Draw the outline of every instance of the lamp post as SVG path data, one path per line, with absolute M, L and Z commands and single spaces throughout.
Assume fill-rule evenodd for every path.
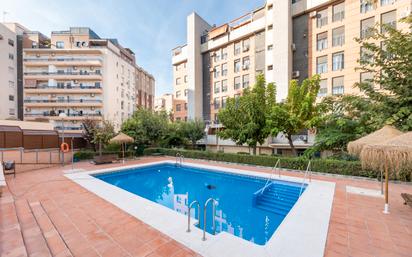
M 62 144 L 64 143 L 65 139 L 64 128 L 65 130 L 64 124 L 64 120 L 67 116 L 66 113 L 63 112 L 59 114 L 59 118 L 61 118 L 62 124 Z M 65 163 L 64 158 L 64 153 L 62 150 L 62 165 L 63 167 Z

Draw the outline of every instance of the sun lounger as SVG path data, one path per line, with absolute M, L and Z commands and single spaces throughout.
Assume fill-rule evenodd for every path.
M 6 175 L 14 175 L 14 177 L 16 176 L 15 163 L 15 161 L 4 161 L 2 162 L 3 168 L 3 173 Z
M 412 194 L 402 193 L 401 195 L 404 200 L 404 204 L 407 205 L 408 205 L 412 207 Z

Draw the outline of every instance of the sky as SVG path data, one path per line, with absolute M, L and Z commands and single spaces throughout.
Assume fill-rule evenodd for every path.
M 49 37 L 51 31 L 60 30 L 66 30 L 70 27 L 80 26 L 89 27 L 97 33 L 101 38 L 117 38 L 122 46 L 130 48 L 136 53 L 136 63 L 154 76 L 156 80 L 156 96 L 173 92 L 173 84 L 171 60 L 171 50 L 175 47 L 186 43 L 186 17 L 193 12 L 197 13 L 210 24 L 220 25 L 238 17 L 264 4 L 265 0 L 152 0 L 148 1 L 138 0 L 71 0 L 67 1 L 45 0 L 0 0 L 0 21 L 17 22 L 31 30 L 39 31 Z

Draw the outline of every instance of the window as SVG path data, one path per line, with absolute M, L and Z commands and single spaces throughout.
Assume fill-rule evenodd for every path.
M 341 46 L 344 45 L 345 39 L 345 30 L 344 32 L 345 27 L 343 26 L 336 28 L 332 30 L 332 45 L 333 47 L 337 46 Z
M 250 59 L 248 56 L 243 58 L 243 62 L 242 66 L 243 70 L 249 70 L 250 64 Z
M 222 49 L 222 60 L 226 60 L 228 55 L 227 48 L 227 47 L 223 48 Z
M 344 2 L 341 3 L 333 6 L 332 10 L 333 12 L 332 20 L 333 22 L 342 21 L 344 18 L 345 13 L 344 8 Z
M 227 92 L 227 80 L 222 80 L 221 84 L 221 88 L 222 90 L 220 91 L 224 92 Z
M 185 75 L 184 78 L 184 83 L 187 83 L 188 79 L 187 80 L 187 75 Z
M 380 0 L 380 5 L 383 6 L 391 4 L 394 4 L 396 0 Z
M 268 65 L 267 68 L 267 70 L 270 70 L 268 71 L 273 70 L 273 65 Z
M 14 101 L 14 95 L 9 95 L 9 101 Z
M 179 91 L 176 91 L 176 98 L 180 98 L 181 94 L 181 93 L 180 89 Z
M 176 78 L 176 85 L 180 85 L 181 83 L 181 78 Z
M 9 115 L 15 115 L 15 109 L 14 108 L 10 108 L 9 111 Z
M 396 29 L 396 10 L 394 10 L 389 12 L 381 14 L 381 24 L 383 25 L 381 28 L 381 32 L 384 33 L 386 32 L 386 26 L 391 27 L 395 29 Z
M 214 78 L 218 78 L 220 75 L 220 66 L 215 66 L 214 69 Z
M 320 87 L 318 95 L 319 97 L 323 97 L 327 95 L 327 79 L 324 79 L 320 80 Z
M 10 88 L 14 88 L 14 81 L 9 81 L 9 86 Z
M 8 57 L 10 60 L 14 60 L 14 56 L 11 52 L 10 54 L 9 52 Z
M 327 48 L 327 32 L 322 32 L 324 33 L 317 34 L 317 51 L 321 51 Z
M 124 101 L 121 101 L 121 108 L 123 111 L 124 107 Z
M 62 41 L 57 41 L 56 44 L 56 48 L 60 49 L 64 48 L 64 42 Z
M 184 104 L 184 109 L 187 110 L 187 103 Z
M 234 55 L 236 55 L 240 54 L 241 50 L 241 44 L 242 43 L 238 42 L 234 44 Z
M 242 43 L 243 47 L 243 52 L 245 52 L 249 51 L 250 45 L 250 41 L 249 39 L 245 39 L 245 41 L 244 39 Z
M 14 67 L 9 66 L 8 69 L 9 73 L 14 73 Z
M 227 97 L 228 96 L 224 96 L 223 98 L 222 96 L 222 106 L 220 107 L 225 108 L 226 107 Z
M 222 76 L 227 76 L 228 71 L 227 68 L 227 63 L 223 63 L 225 64 L 222 64 Z
M 273 45 L 272 44 L 267 46 L 267 50 L 269 51 L 273 50 Z
M 181 104 L 176 104 L 176 112 L 180 112 L 181 110 Z
M 221 82 L 219 81 L 217 82 L 215 82 L 214 85 L 214 92 L 215 94 L 220 93 Z
M 234 80 L 234 89 L 236 90 L 240 88 L 241 84 L 241 77 L 239 76 L 237 77 L 235 77 Z
M 10 46 L 14 46 L 14 41 L 12 39 L 8 39 L 8 43 Z
M 242 87 L 245 88 L 249 87 L 249 75 L 247 74 L 245 75 L 243 75 L 243 83 Z
M 373 35 L 374 19 L 374 17 L 370 17 L 372 18 L 365 19 L 361 21 L 361 26 L 360 37 L 363 39 L 369 37 Z
M 319 74 L 326 73 L 327 71 L 327 56 L 322 56 L 317 58 L 317 73 Z
M 372 84 L 373 82 L 373 73 L 371 72 L 364 72 L 360 73 L 360 83 L 365 83 Z
M 344 52 L 337 52 L 339 53 L 334 53 L 332 56 L 332 69 L 333 71 L 342 70 L 344 67 Z
M 188 94 L 188 89 L 185 89 L 184 92 L 184 96 L 187 96 Z
M 360 50 L 360 61 L 362 64 L 366 64 L 374 62 L 373 61 L 373 55 L 371 51 L 363 47 L 361 47 Z
M 373 1 L 367 0 L 360 0 L 360 12 L 362 13 L 366 13 L 373 10 L 374 9 L 374 5 Z
M 222 51 L 218 50 L 216 52 L 215 50 L 214 56 L 214 60 L 215 62 L 219 62 L 221 59 L 221 52 Z
M 344 94 L 344 77 L 342 76 L 338 77 L 336 77 L 332 78 L 332 94 L 335 95 L 340 95 Z
M 219 109 L 220 107 L 220 98 L 219 97 L 215 97 L 213 102 L 214 108 L 215 109 Z
M 326 9 L 319 11 L 317 14 L 317 28 L 320 28 L 328 24 L 328 9 Z
M 240 72 L 241 66 L 240 59 L 238 59 L 234 61 L 234 72 L 236 73 Z

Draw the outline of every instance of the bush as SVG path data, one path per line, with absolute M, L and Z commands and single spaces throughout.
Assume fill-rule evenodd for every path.
M 78 160 L 89 160 L 94 158 L 94 156 L 99 155 L 99 152 L 95 152 L 91 150 L 81 150 L 75 153 L 74 154 L 74 158 Z M 123 155 L 122 151 L 109 151 L 106 149 L 104 150 L 102 150 L 102 155 L 113 154 L 117 154 L 120 159 Z M 133 151 L 127 150 L 129 151 L 125 151 L 125 157 L 130 157 L 135 156 L 135 152 Z
M 308 159 L 301 157 L 288 157 L 266 156 L 261 155 L 257 156 L 252 155 L 236 154 L 205 151 L 200 151 L 182 150 L 158 148 L 149 148 L 144 151 L 144 155 L 161 154 L 171 156 L 175 156 L 177 152 L 182 154 L 187 158 L 201 159 L 237 163 L 264 166 L 273 167 L 276 163 L 277 159 L 280 159 L 280 167 L 283 168 L 295 170 L 305 170 L 308 164 Z M 366 177 L 377 178 L 379 171 L 363 170 L 359 161 L 348 161 L 328 159 L 312 159 L 311 164 L 311 170 L 317 172 Z

